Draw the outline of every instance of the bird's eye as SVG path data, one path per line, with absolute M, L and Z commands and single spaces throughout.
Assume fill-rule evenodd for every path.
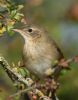
M 28 32 L 32 32 L 32 29 L 30 28 L 29 27 Z

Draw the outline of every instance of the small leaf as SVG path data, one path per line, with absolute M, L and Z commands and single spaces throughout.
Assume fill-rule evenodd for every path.
M 27 74 L 27 73 L 23 68 L 19 68 L 18 71 L 24 78 Z
M 0 5 L 0 13 L 3 13 L 7 11 L 6 7 L 1 7 Z
M 16 10 L 12 10 L 10 16 L 10 18 L 14 18 L 15 14 L 16 16 L 17 11 Z
M 0 15 L 0 19 L 3 19 L 3 17 L 4 16 Z
M 16 10 L 20 10 L 25 6 L 21 5 L 18 5 L 18 9 Z
M 17 13 L 14 17 L 15 19 L 19 21 L 21 18 L 21 17 L 25 16 L 23 14 L 19 13 Z
M 12 25 L 8 25 L 7 27 L 7 31 L 9 31 L 14 27 Z
M 14 32 L 12 31 L 8 31 L 9 36 L 13 36 L 14 34 Z
M 4 27 L 0 28 L 0 36 L 4 35 L 2 34 L 7 30 L 5 29 L 7 28 Z
M 6 27 L 7 33 L 8 31 L 9 36 L 11 36 L 15 33 L 11 30 L 15 27 L 13 25 L 9 25 Z
M 10 36 L 11 35 L 15 33 L 11 30 L 14 28 L 15 21 L 11 20 L 9 21 L 8 21 L 6 29 Z
M 65 75 L 67 72 L 67 70 L 62 70 L 60 73 L 60 75 Z
M 0 21 L 0 29 L 2 27 L 2 23 Z

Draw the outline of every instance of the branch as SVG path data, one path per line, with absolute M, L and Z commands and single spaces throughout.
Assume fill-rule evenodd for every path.
M 13 96 L 19 95 L 26 92 L 31 90 L 35 90 L 35 95 L 36 93 L 39 97 L 43 98 L 41 97 L 46 97 L 40 90 L 36 89 L 38 87 L 35 85 L 32 86 L 33 82 L 34 83 L 32 79 L 30 78 L 26 78 L 26 80 L 23 76 L 22 78 L 22 75 L 12 70 L 12 69 L 5 59 L 2 57 L 0 57 L 0 63 L 10 78 L 13 82 L 17 82 L 17 81 L 24 84 L 24 85 L 28 87 L 28 88 L 20 91 L 10 96 L 11 97 L 15 97 Z M 49 98 L 45 100 L 51 100 Z
M 12 98 L 18 95 L 22 95 L 20 94 L 27 92 L 36 88 L 37 87 L 29 87 L 29 88 L 22 90 L 12 95 L 10 95 L 10 98 Z
M 53 75 L 54 75 L 54 79 L 57 80 L 60 75 L 60 72 L 65 69 L 65 70 L 69 70 L 70 69 L 69 66 L 72 62 L 78 63 L 78 56 L 74 56 L 74 57 L 67 59 L 67 60 L 63 58 L 64 59 L 62 59 L 58 62 L 57 60 L 56 65 Z
M 20 90 L 16 93 L 10 96 L 11 97 L 15 97 L 15 96 L 28 92 L 26 93 L 31 93 L 31 91 L 33 95 L 37 95 L 39 98 L 39 100 L 41 100 L 43 97 L 43 100 L 58 100 L 58 98 L 56 96 L 56 91 L 59 85 L 58 83 L 58 79 L 60 75 L 60 72 L 64 69 L 69 69 L 69 64 L 73 61 L 77 63 L 78 61 L 78 56 L 76 56 L 67 60 L 63 59 L 61 59 L 58 63 L 57 61 L 56 66 L 53 74 L 51 79 L 49 78 L 47 78 L 44 84 L 40 83 L 38 83 L 34 82 L 31 78 L 25 78 L 19 73 L 17 72 L 19 71 L 17 71 L 10 67 L 10 66 L 6 60 L 2 57 L 0 57 L 0 63 L 8 75 L 12 81 L 18 85 L 19 81 L 21 83 L 19 84 L 24 84 L 24 88 L 26 89 Z M 47 96 L 42 92 L 43 88 L 48 94 L 48 96 Z

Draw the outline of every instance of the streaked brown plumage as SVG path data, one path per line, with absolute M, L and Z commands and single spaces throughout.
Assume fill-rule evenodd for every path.
M 27 25 L 25 28 L 21 29 L 14 29 L 14 31 L 16 31 L 20 33 L 24 39 L 25 41 L 23 51 L 23 60 L 26 68 L 32 73 L 41 78 L 43 78 L 48 75 L 51 74 L 47 72 L 51 71 L 49 72 L 53 72 L 52 71 L 54 65 L 54 63 L 56 60 L 60 60 L 63 56 L 60 50 L 56 44 L 53 40 L 54 39 L 50 39 L 50 37 L 49 37 L 47 32 L 42 29 L 42 28 L 31 25 Z M 47 70 L 49 69 L 49 71 Z

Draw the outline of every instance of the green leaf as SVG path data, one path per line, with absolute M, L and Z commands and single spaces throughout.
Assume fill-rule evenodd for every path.
M 7 27 L 7 31 L 9 31 L 14 27 L 12 25 L 8 25 Z
M 20 68 L 19 67 L 18 72 L 24 77 L 28 75 L 28 70 L 27 72 L 24 68 Z
M 12 31 L 8 31 L 9 36 L 13 36 L 14 34 L 14 32 Z
M 2 23 L 0 21 L 0 29 L 2 27 Z
M 3 13 L 7 11 L 6 7 L 0 7 L 0 13 Z
M 16 10 L 20 10 L 25 6 L 21 5 L 18 5 L 18 9 Z
M 18 22 L 21 18 L 21 17 L 25 16 L 24 15 L 20 13 L 18 13 L 14 16 L 14 20 L 15 18 Z
M 61 75 L 65 75 L 67 72 L 67 70 L 62 70 L 60 74 Z
M 12 25 L 8 25 L 6 28 L 6 30 L 9 35 L 9 36 L 13 36 L 14 32 L 11 30 L 15 27 Z
M 10 18 L 14 18 L 14 17 L 17 13 L 16 9 L 15 11 L 14 9 L 12 12 L 11 10 Z

